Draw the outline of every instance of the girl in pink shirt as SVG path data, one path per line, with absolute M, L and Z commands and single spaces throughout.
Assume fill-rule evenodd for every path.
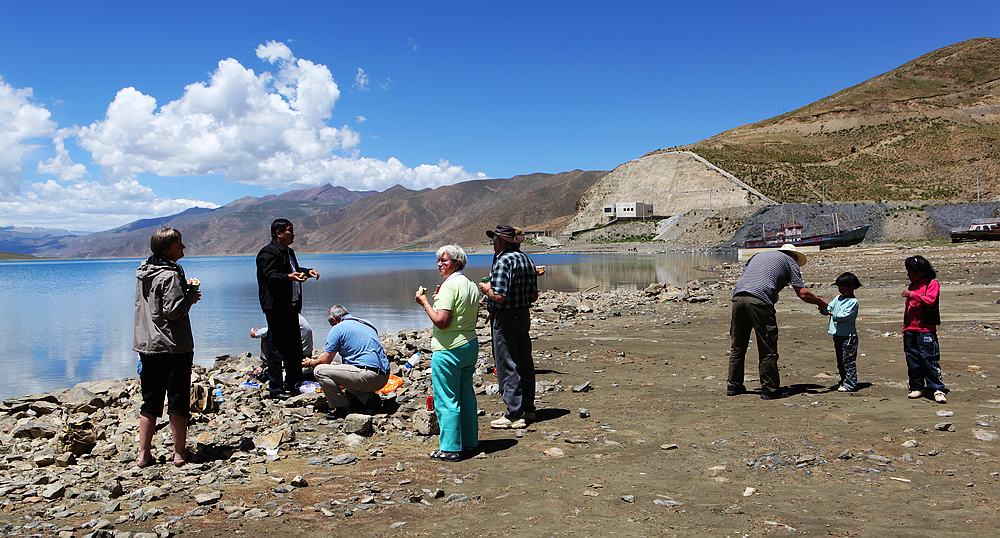
M 918 255 L 905 259 L 905 266 L 910 284 L 900 295 L 905 298 L 903 326 L 903 347 L 908 369 L 909 389 L 908 397 L 912 399 L 923 397 L 926 391 L 933 391 L 934 400 L 939 403 L 947 403 L 946 395 L 949 390 L 941 380 L 940 353 L 936 328 L 940 324 L 939 301 L 940 284 L 936 279 L 936 273 L 928 260 Z

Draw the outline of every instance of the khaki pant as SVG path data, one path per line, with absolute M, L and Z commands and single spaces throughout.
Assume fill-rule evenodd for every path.
M 314 367 L 314 376 L 321 386 L 330 408 L 334 409 L 348 404 L 348 400 L 341 387 L 345 389 L 357 398 L 362 404 L 367 405 L 374 392 L 382 388 L 387 381 L 387 375 L 345 364 L 322 364 Z
M 744 389 L 744 361 L 752 330 L 755 334 L 759 358 L 759 376 L 762 392 L 767 393 L 777 392 L 781 384 L 778 369 L 778 329 L 774 307 L 761 299 L 748 295 L 738 295 L 732 298 L 732 312 L 730 332 L 731 342 L 728 375 L 728 389 Z

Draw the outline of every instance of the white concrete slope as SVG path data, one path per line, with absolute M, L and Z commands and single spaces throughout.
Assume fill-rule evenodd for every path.
M 691 209 L 715 209 L 772 204 L 776 202 L 730 174 L 690 151 L 669 151 L 649 155 L 622 164 L 587 190 L 580 199 L 578 212 L 566 227 L 566 232 L 587 229 L 604 223 L 603 206 L 621 202 L 641 202 L 652 203 L 654 214 L 661 216 L 679 215 Z

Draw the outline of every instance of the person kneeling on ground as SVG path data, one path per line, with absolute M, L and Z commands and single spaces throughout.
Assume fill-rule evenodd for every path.
M 329 311 L 328 320 L 331 326 L 323 352 L 315 359 L 302 360 L 302 367 L 313 367 L 316 380 L 320 383 L 332 414 L 338 417 L 344 416 L 352 410 L 348 396 L 341 387 L 358 400 L 361 407 L 367 408 L 376 391 L 384 386 L 388 379 L 389 363 L 379 339 L 377 330 L 369 322 L 350 315 L 346 308 L 340 305 L 333 305 Z M 342 358 L 342 363 L 333 364 L 334 358 L 338 353 Z

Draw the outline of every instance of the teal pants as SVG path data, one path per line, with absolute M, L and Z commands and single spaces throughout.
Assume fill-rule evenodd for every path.
M 462 346 L 452 349 L 433 352 L 431 363 L 434 404 L 440 430 L 439 443 L 440 450 L 450 452 L 458 452 L 464 449 L 472 449 L 478 445 L 478 427 L 477 404 L 473 383 L 473 377 L 478 355 L 478 341 L 473 341 Z

